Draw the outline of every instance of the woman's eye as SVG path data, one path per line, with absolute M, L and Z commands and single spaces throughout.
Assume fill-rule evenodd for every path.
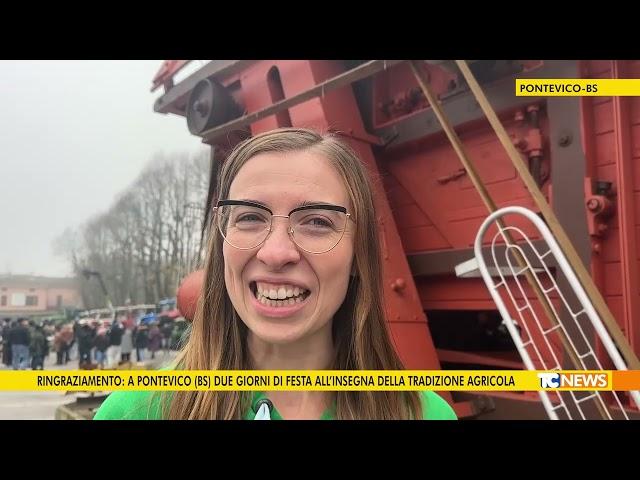
M 332 227 L 332 223 L 328 220 L 324 218 L 320 217 L 315 217 L 310 219 L 307 223 L 315 227 Z
M 253 213 L 246 213 L 248 214 L 243 214 L 239 216 L 236 220 L 236 222 L 260 222 L 264 220 L 260 215 Z

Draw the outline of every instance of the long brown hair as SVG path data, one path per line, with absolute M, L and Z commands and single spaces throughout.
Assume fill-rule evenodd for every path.
M 380 248 L 371 185 L 364 168 L 354 151 L 332 134 L 321 134 L 309 129 L 285 128 L 264 133 L 243 141 L 231 152 L 220 173 L 217 192 L 220 199 L 227 198 L 232 182 L 245 163 L 251 158 L 261 153 L 313 150 L 327 158 L 342 178 L 354 210 L 353 214 L 356 225 L 354 239 L 354 274 L 351 278 L 345 299 L 333 319 L 333 338 L 336 354 L 333 370 L 398 370 L 404 368 L 390 341 L 384 317 Z M 223 240 L 217 228 L 210 228 L 205 266 L 205 276 L 200 299 L 192 325 L 189 340 L 176 359 L 177 368 L 193 370 L 238 370 L 251 368 L 251 361 L 247 352 L 247 328 L 238 316 L 225 289 L 219 287 L 225 284 L 224 271 Z M 421 419 L 422 415 L 420 398 L 418 392 L 386 391 L 335 391 L 335 411 L 337 419 Z M 165 416 L 171 419 L 240 419 L 250 407 L 251 392 L 178 391 L 171 394 L 168 411 Z

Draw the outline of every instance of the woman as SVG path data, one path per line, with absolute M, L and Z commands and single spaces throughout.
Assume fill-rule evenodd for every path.
M 121 362 L 131 362 L 131 354 L 133 350 L 133 334 L 131 326 L 128 322 L 124 327 L 121 339 Z
M 53 343 L 53 347 L 56 353 L 56 365 L 62 365 L 64 362 L 64 358 L 65 342 L 62 336 L 61 328 L 59 325 L 55 327 L 55 331 Z
M 162 335 L 159 327 L 157 322 L 152 322 L 151 327 L 149 331 L 148 348 L 151 353 L 151 359 L 155 359 L 155 353 L 161 348 L 162 340 Z
M 219 199 L 213 214 L 214 227 L 210 231 L 203 290 L 187 344 L 178 357 L 174 368 L 206 370 L 261 369 L 277 370 L 294 369 L 398 370 L 403 367 L 388 337 L 383 313 L 379 240 L 371 188 L 364 169 L 354 152 L 333 136 L 292 128 L 272 131 L 254 137 L 237 146 L 226 161 L 220 174 Z M 364 391 L 318 392 L 268 392 L 271 418 L 300 419 L 452 419 L 456 416 L 446 402 L 433 392 Z M 166 395 L 141 392 L 114 392 L 97 412 L 96 419 L 149 418 L 189 419 L 254 419 L 264 393 L 181 391 Z

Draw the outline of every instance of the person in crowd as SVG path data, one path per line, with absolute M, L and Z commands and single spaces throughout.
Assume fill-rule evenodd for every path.
M 49 343 L 46 337 L 44 327 L 41 325 L 35 325 L 33 329 L 30 343 L 31 359 L 32 357 L 31 366 L 32 370 L 44 370 L 44 363 L 49 353 Z
M 149 330 L 147 326 L 143 324 L 139 324 L 133 333 L 133 338 L 134 344 L 136 351 L 136 358 L 137 362 L 141 362 L 145 360 L 145 352 L 148 346 L 149 340 Z
M 11 318 L 5 318 L 3 324 L 1 332 L 2 340 L 2 361 L 4 365 L 8 367 L 12 366 L 12 356 L 10 339 L 11 323 Z
M 60 333 L 62 341 L 63 357 L 63 362 L 64 364 L 68 363 L 71 359 L 70 351 L 72 346 L 75 342 L 75 336 L 73 328 L 71 324 L 68 323 L 63 325 Z
M 27 319 L 19 319 L 19 320 L 10 331 L 9 335 L 12 353 L 12 368 L 15 370 L 19 370 L 28 369 L 30 362 L 30 352 L 31 334 L 28 325 Z
M 110 339 L 107 333 L 107 329 L 101 326 L 98 330 L 93 342 L 93 346 L 95 347 L 95 359 L 100 368 L 104 370 L 107 358 L 107 352 L 110 345 Z
M 56 353 L 56 365 L 63 365 L 64 363 L 65 342 L 62 336 L 62 327 L 59 325 L 55 326 L 53 344 L 53 348 Z
M 128 322 L 124 327 L 123 334 L 121 340 L 121 362 L 131 362 L 131 354 L 133 350 L 133 331 L 131 326 Z
M 77 331 L 77 337 L 79 357 L 79 366 L 81 369 L 84 364 L 90 364 L 92 361 L 91 354 L 91 350 L 93 346 L 94 334 L 90 324 L 85 320 L 81 320 L 80 323 L 81 323 L 80 327 Z
M 162 334 L 159 327 L 157 322 L 152 322 L 149 330 L 148 341 L 148 348 L 151 354 L 151 359 L 155 359 L 155 353 L 161 348 L 162 342 Z
M 121 357 L 121 347 L 122 337 L 124 332 L 124 328 L 121 322 L 119 317 L 116 317 L 108 333 L 109 341 L 110 344 L 108 350 L 108 362 L 107 362 L 110 367 L 116 367 Z

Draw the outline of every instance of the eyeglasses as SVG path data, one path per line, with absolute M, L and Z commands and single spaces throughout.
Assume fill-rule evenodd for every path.
M 273 230 L 273 217 L 289 218 L 289 225 L 287 232 L 295 244 L 304 251 L 315 254 L 325 253 L 333 249 L 340 241 L 344 235 L 347 225 L 347 220 L 352 217 L 345 207 L 325 204 L 317 204 L 301 206 L 294 209 L 287 215 L 276 215 L 266 206 L 252 202 L 240 200 L 223 200 L 218 202 L 214 210 L 217 225 L 224 239 L 229 245 L 242 250 L 247 250 L 256 248 L 265 242 L 269 235 Z

